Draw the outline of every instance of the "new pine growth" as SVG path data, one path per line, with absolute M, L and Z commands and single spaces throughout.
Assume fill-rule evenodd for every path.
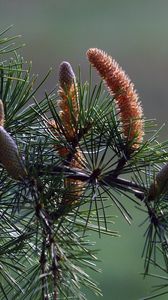
M 96 69 L 106 84 L 111 94 L 115 99 L 115 101 L 119 110 L 119 114 L 120 118 L 122 131 L 125 139 L 130 143 L 132 150 L 137 150 L 142 142 L 144 133 L 143 124 L 143 114 L 141 104 L 140 104 L 138 95 L 134 87 L 134 85 L 126 74 L 114 59 L 103 51 L 96 48 L 92 48 L 87 51 L 87 56 L 89 61 Z

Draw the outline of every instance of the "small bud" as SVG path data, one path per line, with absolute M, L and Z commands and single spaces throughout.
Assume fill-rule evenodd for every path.
M 163 193 L 167 191 L 166 190 L 168 191 L 168 164 L 165 164 L 161 169 L 156 176 L 156 179 L 158 187 L 160 193 L 163 192 Z
M 4 117 L 5 119 L 4 114 L 4 108 L 2 100 L 0 100 L 0 126 L 4 126 Z
M 75 80 L 75 75 L 71 66 L 69 62 L 64 61 L 60 64 L 59 73 L 59 77 L 60 87 L 65 90 L 67 89 L 67 90 L 71 87 Z
M 165 164 L 161 169 L 156 176 L 155 180 L 154 181 L 151 185 L 149 189 L 148 199 L 149 201 L 153 201 L 156 197 L 165 192 L 168 191 L 168 164 Z
M 7 171 L 10 176 L 14 179 L 18 180 L 22 178 L 25 178 L 27 174 L 25 168 L 21 159 L 19 156 L 17 145 L 16 146 L 15 142 L 6 130 L 1 126 L 0 127 L 0 163 L 2 163 L 2 164 Z

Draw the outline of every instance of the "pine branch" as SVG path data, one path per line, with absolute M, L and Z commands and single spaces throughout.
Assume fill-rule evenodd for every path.
M 147 225 L 143 254 L 144 260 L 144 276 L 150 275 L 150 268 L 153 264 L 158 270 L 164 272 L 167 280 L 168 266 L 168 226 L 167 222 L 168 208 L 167 204 L 168 194 L 167 184 L 168 172 L 168 142 L 158 143 L 157 138 L 159 133 L 153 121 L 144 119 L 141 106 L 133 84 L 118 64 L 109 56 L 99 49 L 90 49 L 87 53 L 89 60 L 103 78 L 97 86 L 92 86 L 91 67 L 89 82 L 83 83 L 76 76 L 70 64 L 64 61 L 60 66 L 58 98 L 52 91 L 41 100 L 36 100 L 36 94 L 50 74 L 51 69 L 41 82 L 36 84 L 37 77 L 31 74 L 32 63 L 28 64 L 15 50 L 21 46 L 12 45 L 17 37 L 4 37 L 5 31 L 0 34 L 0 52 L 2 59 L 0 66 L 0 139 L 1 143 L 0 158 L 0 214 L 1 218 L 0 241 L 0 298 L 5 299 L 56 299 L 86 299 L 81 286 L 91 289 L 95 294 L 100 295 L 100 290 L 85 272 L 87 268 L 98 272 L 93 242 L 88 241 L 87 234 L 91 229 L 100 235 L 105 234 L 115 237 L 120 235 L 113 229 L 114 217 L 109 212 L 113 203 L 123 217 L 131 226 L 132 217 L 126 205 L 131 201 L 147 216 L 142 226 Z M 157 294 L 152 298 L 161 296 L 160 288 L 168 288 L 166 284 L 160 286 Z M 102 80 L 105 82 L 110 92 L 104 91 Z M 146 131 L 150 131 L 150 137 L 143 140 Z M 12 59 L 3 58 L 10 51 Z M 162 257 L 162 267 L 158 260 Z

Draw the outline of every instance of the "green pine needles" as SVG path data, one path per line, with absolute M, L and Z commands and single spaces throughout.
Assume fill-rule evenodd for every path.
M 77 78 L 69 62 L 62 62 L 59 71 L 59 90 L 44 94 L 44 99 L 36 100 L 36 92 L 42 88 L 51 71 L 51 69 L 39 84 L 35 75 L 31 76 L 31 66 L 15 51 L 20 47 L 15 45 L 15 37 L 3 37 L 8 33 L 8 29 L 0 34 L 0 113 L 0 215 L 1 219 L 0 236 L 0 299 L 54 300 L 61 299 L 86 299 L 83 287 L 91 289 L 96 295 L 101 295 L 101 291 L 87 273 L 88 268 L 97 272 L 95 244 L 87 238 L 90 231 L 96 231 L 99 235 L 106 234 L 112 237 L 120 236 L 113 228 L 114 219 L 112 206 L 116 206 L 120 215 L 130 224 L 133 219 L 126 205 L 131 201 L 144 213 L 143 223 L 145 234 L 143 253 L 144 265 L 144 276 L 149 275 L 164 279 L 164 284 L 158 287 L 153 295 L 143 299 L 151 299 L 168 292 L 168 170 L 167 164 L 168 158 L 168 142 L 159 143 L 157 139 L 159 132 L 154 129 L 153 121 L 145 120 L 137 94 L 132 83 L 125 73 L 111 57 L 99 49 L 89 49 L 87 55 L 90 62 L 102 78 L 101 82 L 94 87 L 92 83 L 92 68 L 90 68 L 89 82 L 82 83 L 79 73 Z M 158 270 L 157 274 L 150 274 L 150 266 L 154 266 Z M 107 92 L 104 86 L 104 82 L 108 88 Z

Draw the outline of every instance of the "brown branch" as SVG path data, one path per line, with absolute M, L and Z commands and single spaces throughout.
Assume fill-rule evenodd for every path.
M 46 256 L 45 252 L 46 248 L 46 239 L 44 235 L 43 237 L 42 250 L 39 262 L 40 262 L 41 267 L 41 271 L 42 277 L 41 276 L 42 288 L 42 299 L 45 300 L 49 300 L 48 295 L 48 293 L 46 291 L 47 284 L 46 283 L 46 277 L 42 275 L 46 273 Z
M 57 300 L 58 298 L 57 282 L 58 276 L 58 265 L 57 258 L 56 247 L 53 235 L 53 231 L 52 227 L 51 216 L 45 210 L 42 206 L 40 202 L 40 193 L 37 181 L 32 182 L 34 183 L 32 187 L 32 192 L 36 202 L 36 215 L 41 225 L 43 238 L 41 255 L 39 261 L 41 266 L 41 270 L 42 292 L 42 299 L 45 300 L 49 300 L 49 296 L 47 280 L 49 265 L 49 262 L 48 264 L 48 268 L 46 268 L 46 264 L 49 259 L 49 256 L 51 257 L 52 263 L 50 267 L 53 277 L 53 287 L 54 285 L 53 294 L 53 300 Z M 47 252 L 50 254 L 48 255 L 47 256 Z M 41 191 L 41 186 L 40 189 Z

